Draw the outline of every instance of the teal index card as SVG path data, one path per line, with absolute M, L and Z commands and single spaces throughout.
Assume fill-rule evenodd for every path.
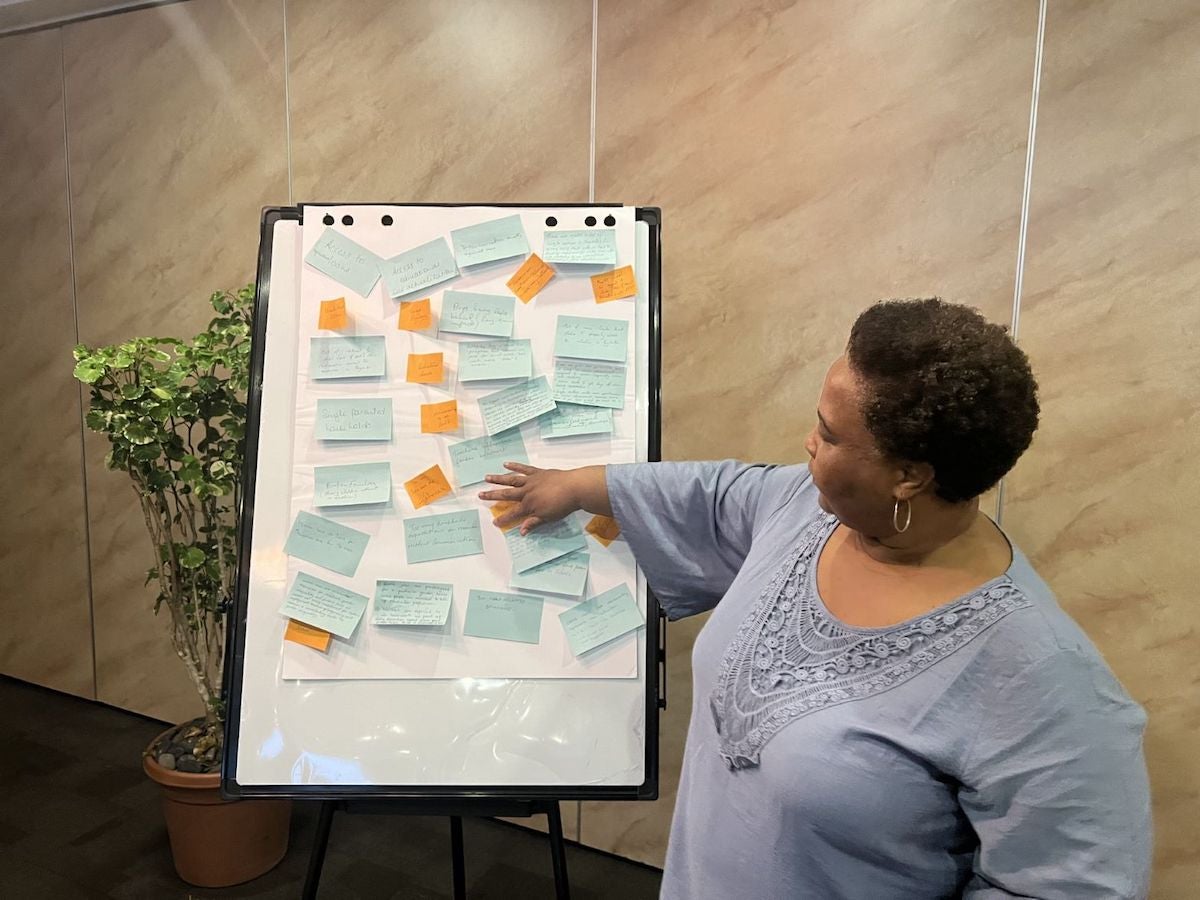
M 511 575 L 509 584 L 512 588 L 574 597 L 578 598 L 584 591 L 588 575 L 590 560 L 589 554 L 583 551 L 575 551 L 520 573 L 515 572 Z
M 626 585 L 622 584 L 610 590 L 578 604 L 560 614 L 558 619 L 564 630 L 573 654 L 579 656 L 645 625 L 645 620 L 635 600 Z
M 526 463 L 530 461 L 520 430 L 514 429 L 495 435 L 465 440 L 450 444 L 448 449 L 452 464 L 455 480 L 459 488 L 484 481 L 486 474 L 509 474 L 502 464 L 507 461 Z
M 327 227 L 304 259 L 309 265 L 360 295 L 365 297 L 369 294 L 380 277 L 382 260 L 378 256 L 362 247 L 331 227 Z
M 445 238 L 439 237 L 427 243 L 382 261 L 381 268 L 388 294 L 393 299 L 400 298 L 456 277 L 459 273 L 452 254 Z
M 458 378 L 460 382 L 532 377 L 532 362 L 531 341 L 527 339 L 461 342 L 459 345 Z
M 367 597 L 310 575 L 304 572 L 299 572 L 280 610 L 281 614 L 309 625 L 329 632 L 343 639 L 350 639 L 362 616 L 368 601 Z
M 624 363 L 627 358 L 628 322 L 620 319 L 613 319 L 559 315 L 557 321 L 555 345 L 555 356 L 599 360 Z
M 363 377 L 383 377 L 386 372 L 386 355 L 385 338 L 381 335 L 314 337 L 310 338 L 310 354 L 309 369 L 311 378 L 320 380 Z
M 613 433 L 613 414 L 611 409 L 562 402 L 558 402 L 556 410 L 544 414 L 538 420 L 540 435 L 543 439 L 552 439 L 579 435 L 608 434 Z
M 469 593 L 464 625 L 464 635 L 533 644 L 539 643 L 543 602 L 543 598 L 518 594 L 510 594 L 471 589 Z
M 542 259 L 547 262 L 563 263 L 616 265 L 617 259 L 616 232 L 612 229 L 589 228 L 580 230 L 554 230 L 545 232 L 544 237 Z
M 555 365 L 553 397 L 556 401 L 617 409 L 623 408 L 625 403 L 626 370 L 624 365 L 569 359 L 559 359 Z
M 441 626 L 446 623 L 453 599 L 453 585 L 448 584 L 385 580 L 377 580 L 374 600 L 372 621 L 374 625 Z
M 519 528 L 514 527 L 505 532 L 505 538 L 512 561 L 512 571 L 519 574 L 577 550 L 586 549 L 586 541 L 578 524 L 570 517 L 537 526 L 526 535 L 521 535 Z
M 520 215 L 514 215 L 453 230 L 451 236 L 456 260 L 459 266 L 469 266 L 528 254 L 530 248 L 523 230 Z
M 319 440 L 342 441 L 376 440 L 381 441 L 390 441 L 392 437 L 392 398 L 318 398 L 315 437 Z
M 406 518 L 403 521 L 407 562 L 411 564 L 480 554 L 484 551 L 478 509 L 466 511 Z
M 314 505 L 320 507 L 384 503 L 391 499 L 391 475 L 389 462 L 364 463 L 332 466 L 319 466 L 314 468 Z
M 514 325 L 515 298 L 481 293 L 448 290 L 443 293 L 443 303 L 438 325 L 439 332 L 472 334 L 496 337 L 511 337 Z
M 284 553 L 346 576 L 354 576 L 370 537 L 365 533 L 305 511 L 299 511 L 284 547 Z
M 487 435 L 496 435 L 537 417 L 556 408 L 548 380 L 544 375 L 514 385 L 481 397 L 478 402 Z

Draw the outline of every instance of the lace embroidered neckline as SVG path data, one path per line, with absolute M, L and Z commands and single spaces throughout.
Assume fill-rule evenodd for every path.
M 788 723 L 820 709 L 886 692 L 950 655 L 1007 614 L 1032 604 L 1005 574 L 919 618 L 885 628 L 854 628 L 834 619 L 817 595 L 815 577 L 816 559 L 838 521 L 833 515 L 822 515 L 805 530 L 795 550 L 787 557 L 741 625 L 724 656 L 710 705 L 719 737 L 719 752 L 731 768 L 757 767 L 762 747 Z

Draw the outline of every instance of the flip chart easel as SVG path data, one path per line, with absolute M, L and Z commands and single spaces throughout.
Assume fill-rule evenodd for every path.
M 264 209 L 260 243 L 237 597 L 230 615 L 225 685 L 227 727 L 221 789 L 230 798 L 285 797 L 322 800 L 322 823 L 310 873 L 314 893 L 334 810 L 448 815 L 452 821 L 456 884 L 461 880 L 461 815 L 547 815 L 559 896 L 567 891 L 558 800 L 655 800 L 658 792 L 658 714 L 665 705 L 665 622 L 639 571 L 630 585 L 645 616 L 628 671 L 611 668 L 597 678 L 569 659 L 558 677 L 521 673 L 519 661 L 501 678 L 477 674 L 425 678 L 391 669 L 364 675 L 353 642 L 342 649 L 337 666 L 315 655 L 311 664 L 281 645 L 286 620 L 279 613 L 289 583 L 288 558 L 282 551 L 294 513 L 293 467 L 303 330 L 300 316 L 306 227 L 334 226 L 385 260 L 432 236 L 500 216 L 520 215 L 535 253 L 550 229 L 612 228 L 618 249 L 618 266 L 633 266 L 637 296 L 604 304 L 628 317 L 631 326 L 630 401 L 617 419 L 610 445 L 625 454 L 618 462 L 660 458 L 660 211 L 614 205 L 483 205 L 308 204 Z M 519 321 L 536 348 L 546 346 L 556 315 L 588 314 L 590 270 L 562 264 L 553 282 L 529 304 L 517 306 Z M 362 296 L 347 294 L 345 307 L 355 325 L 387 338 L 390 373 L 398 372 L 396 303 L 382 284 Z M 542 445 L 528 439 L 534 466 L 608 461 L 590 457 L 587 438 Z M 512 274 L 493 264 L 470 268 L 460 281 L 432 289 L 435 308 L 445 288 L 495 292 L 495 278 Z M 548 374 L 552 364 L 542 358 L 536 374 Z M 454 659 L 444 640 L 439 660 Z M 618 540 L 612 560 L 629 550 Z

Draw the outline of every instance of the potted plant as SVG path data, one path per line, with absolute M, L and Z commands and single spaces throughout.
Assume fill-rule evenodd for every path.
M 248 881 L 275 866 L 286 852 L 291 808 L 288 801 L 223 801 L 218 794 L 224 709 L 221 694 L 226 612 L 231 607 L 237 570 L 237 519 L 240 507 L 254 287 L 250 285 L 235 292 L 219 291 L 210 296 L 217 317 L 190 342 L 172 338 L 137 338 L 101 348 L 75 347 L 75 377 L 90 389 L 86 426 L 109 439 L 106 467 L 127 473 L 140 504 L 155 554 L 145 582 L 158 585 L 154 611 L 170 615 L 172 642 L 206 708 L 206 715 L 164 731 L 146 748 L 143 769 L 163 787 L 163 804 L 176 870 L 185 881 L 210 888 Z

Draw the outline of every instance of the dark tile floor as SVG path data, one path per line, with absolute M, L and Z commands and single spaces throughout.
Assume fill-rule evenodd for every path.
M 297 803 L 288 855 L 273 871 L 248 884 L 218 891 L 190 888 L 173 871 L 156 788 L 141 772 L 140 752 L 163 724 L 0 676 L 0 898 L 16 900 L 144 900 L 183 898 L 299 898 L 316 823 L 316 806 Z M 319 900 L 429 900 L 451 897 L 448 819 L 338 814 L 334 821 Z M 492 820 L 468 819 L 464 826 L 469 900 L 553 898 L 554 894 L 547 839 L 542 835 Z M 567 853 L 572 896 L 576 900 L 656 898 L 660 880 L 659 871 L 570 844 Z

